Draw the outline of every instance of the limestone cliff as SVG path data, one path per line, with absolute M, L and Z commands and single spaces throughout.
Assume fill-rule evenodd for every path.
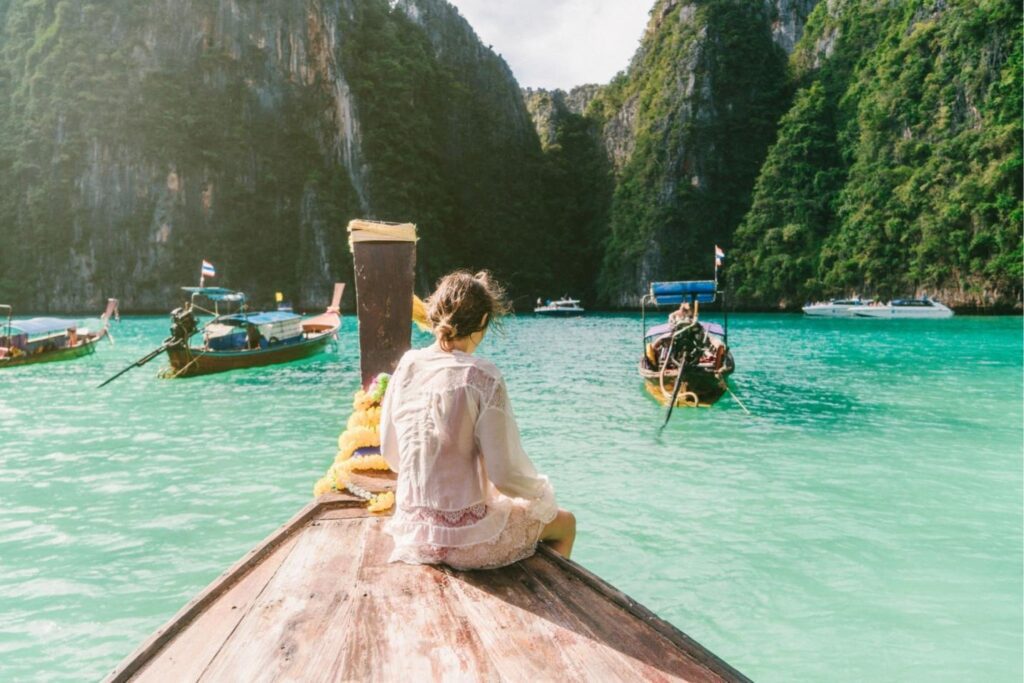
M 829 0 L 814 11 L 792 60 L 799 88 L 760 174 L 751 209 L 736 234 L 731 273 L 742 299 L 756 305 L 798 307 L 807 299 L 853 294 L 886 298 L 928 294 L 958 308 L 996 310 L 1022 307 L 1021 217 L 1021 99 L 1022 47 L 1020 6 L 1011 3 L 916 1 L 892 4 L 861 0 Z
M 196 283 L 201 258 L 216 263 L 216 283 L 248 290 L 260 301 L 281 289 L 307 307 L 322 305 L 335 279 L 350 279 L 344 225 L 359 215 L 419 222 L 427 239 L 421 252 L 424 283 L 449 265 L 488 265 L 515 279 L 520 276 L 504 242 L 513 235 L 528 236 L 543 222 L 523 198 L 536 189 L 540 149 L 516 84 L 504 62 L 481 45 L 462 17 L 441 0 L 305 0 L 287 3 L 240 3 L 233 0 L 175 0 L 90 2 L 86 0 L 3 0 L 0 11 L 0 299 L 35 311 L 92 310 L 107 296 L 118 296 L 127 310 L 164 310 L 175 302 L 178 286 Z
M 579 87 L 571 92 L 534 90 L 524 91 L 543 146 L 557 145 L 556 130 L 565 117 L 581 113 L 595 123 L 601 144 L 614 171 L 615 180 L 609 201 L 609 239 L 600 276 L 602 300 L 614 306 L 635 306 L 646 283 L 655 278 L 709 276 L 711 250 L 716 242 L 725 244 L 747 207 L 753 182 L 787 98 L 786 56 L 800 38 L 805 21 L 817 0 L 772 0 L 764 2 L 657 0 L 642 41 L 628 68 L 608 85 Z

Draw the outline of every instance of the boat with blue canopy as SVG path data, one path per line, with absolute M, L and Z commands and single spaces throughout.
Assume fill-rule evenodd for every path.
M 247 311 L 245 293 L 218 287 L 182 287 L 189 296 L 189 302 L 171 313 L 171 335 L 166 350 L 170 364 L 163 377 L 189 377 L 245 368 L 283 363 L 310 357 L 323 352 L 331 340 L 336 340 L 341 321 L 340 306 L 344 285 L 337 282 L 331 304 L 324 313 L 307 318 L 290 310 Z M 205 313 L 214 316 L 200 328 L 197 316 Z M 222 312 L 222 307 L 236 307 L 232 312 Z M 192 341 L 197 334 L 202 343 Z
M 716 280 L 697 280 L 690 281 L 653 282 L 642 300 L 643 351 L 638 366 L 638 371 L 649 393 L 663 405 L 694 406 L 714 404 L 727 390 L 726 378 L 734 371 L 734 361 L 728 346 L 728 317 L 724 319 L 724 325 L 699 320 L 700 305 L 714 303 L 719 292 Z M 677 306 L 665 322 L 647 327 L 648 306 Z
M 8 305 L 0 305 L 0 311 L 7 311 L 6 320 L 0 323 L 0 368 L 4 368 L 39 363 L 77 359 L 94 353 L 98 342 L 104 337 L 113 340 L 109 333 L 109 320 L 117 315 L 118 300 L 110 298 L 97 326 L 91 327 L 75 319 L 50 317 L 39 317 L 22 320 L 13 320 L 13 308 Z

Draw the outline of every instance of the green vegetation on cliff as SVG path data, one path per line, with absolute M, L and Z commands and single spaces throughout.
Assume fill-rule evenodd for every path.
M 329 294 L 329 280 L 351 278 L 344 225 L 355 216 L 415 222 L 421 227 L 420 288 L 452 267 L 492 268 L 523 297 L 571 288 L 589 279 L 579 270 L 592 260 L 596 242 L 578 227 L 579 212 L 553 200 L 555 187 L 578 194 L 564 155 L 544 156 L 515 82 L 503 61 L 483 46 L 459 14 L 442 0 L 362 0 L 340 5 L 307 2 L 225 10 L 222 0 L 160 4 L 58 0 L 0 0 L 0 299 L 25 309 L 50 310 L 93 307 L 107 295 L 122 298 L 125 308 L 163 308 L 174 303 L 176 287 L 195 282 L 200 257 L 217 263 L 219 283 L 249 290 L 259 301 L 282 289 L 306 306 Z M 569 254 L 563 253 L 564 235 L 580 235 Z
M 1018 4 L 985 0 L 951 3 L 917 2 L 882 4 L 869 0 L 851 0 L 834 7 L 818 5 L 793 60 L 801 88 L 790 111 L 781 119 L 778 139 L 761 172 L 752 208 L 736 235 L 736 261 L 729 274 L 745 301 L 765 306 L 849 292 L 887 297 L 927 291 L 959 304 L 1011 305 L 1019 301 L 1021 289 L 1021 107 L 1021 12 Z
M 768 11 L 763 5 L 735 0 L 710 0 L 701 3 L 659 2 L 654 9 L 654 29 L 648 32 L 629 71 L 614 80 L 592 105 L 588 113 L 598 118 L 608 130 L 624 126 L 632 128 L 626 135 L 632 150 L 623 157 L 612 201 L 610 232 L 600 283 L 603 299 L 614 304 L 635 301 L 646 281 L 654 279 L 709 277 L 712 269 L 712 246 L 726 243 L 748 207 L 755 178 L 768 147 L 774 138 L 776 121 L 786 105 L 788 83 L 784 53 L 772 41 Z
M 316 210 L 323 220 L 342 223 L 359 208 L 345 174 L 324 157 L 312 119 L 330 104 L 323 88 L 306 87 L 275 73 L 266 53 L 245 42 L 235 51 L 194 29 L 214 22 L 218 4 L 212 0 L 193 3 L 190 17 L 127 0 L 84 2 L 54 1 L 11 2 L 1 31 L 0 70 L 9 81 L 10 97 L 0 115 L 0 147 L 9 152 L 1 172 L 0 217 L 5 265 L 0 298 L 37 310 L 82 308 L 106 296 L 120 297 L 128 308 L 173 304 L 175 287 L 195 282 L 199 258 L 214 260 L 224 284 L 248 287 L 259 297 L 270 297 L 275 289 L 297 292 L 306 274 L 301 209 L 305 195 L 323 197 Z M 343 269 L 343 239 L 336 239 L 329 257 Z M 273 93 L 272 105 L 260 97 Z
M 516 82 L 502 59 L 481 45 L 469 24 L 445 0 L 364 0 L 257 4 L 210 0 L 145 4 L 128 0 L 0 0 L 0 301 L 39 310 L 96 308 L 105 296 L 121 297 L 127 310 L 171 306 L 177 285 L 193 283 L 200 257 L 217 263 L 220 283 L 247 289 L 261 300 L 282 289 L 305 306 L 321 304 L 331 281 L 352 275 L 343 226 L 354 216 L 415 222 L 420 226 L 419 289 L 452 267 L 489 268 L 509 282 L 522 307 L 534 297 L 568 293 L 613 306 L 634 304 L 650 279 L 710 277 L 714 243 L 728 249 L 726 280 L 745 305 L 770 306 L 853 291 L 882 297 L 926 291 L 956 305 L 1019 305 L 1021 298 L 1022 50 L 1020 6 L 1000 0 L 833 1 L 816 6 L 789 61 L 772 37 L 783 26 L 790 46 L 812 1 L 656 0 L 647 32 L 630 67 L 607 86 L 581 88 L 563 97 L 545 124 L 543 150 Z

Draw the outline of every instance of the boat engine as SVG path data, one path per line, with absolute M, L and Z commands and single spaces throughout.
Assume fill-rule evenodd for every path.
M 197 325 L 196 320 L 190 309 L 186 307 L 180 307 L 171 311 L 170 343 L 174 345 L 186 343 L 197 331 Z
M 702 355 L 705 344 L 705 334 L 703 328 L 696 322 L 686 321 L 678 324 L 673 333 L 674 337 L 673 341 L 671 362 L 678 367 L 688 367 L 698 363 Z

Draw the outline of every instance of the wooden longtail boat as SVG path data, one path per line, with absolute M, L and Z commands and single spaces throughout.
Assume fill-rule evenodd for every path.
M 0 310 L 7 310 L 7 320 L 0 327 L 0 369 L 31 364 L 75 359 L 93 354 L 99 341 L 109 335 L 109 323 L 111 318 L 117 314 L 117 299 L 108 299 L 106 310 L 101 316 L 99 329 L 93 330 L 80 326 L 76 320 L 46 317 L 24 320 L 12 320 L 12 306 L 0 305 Z
M 383 531 L 384 517 L 366 512 L 364 499 L 342 493 L 327 493 L 315 499 L 181 609 L 108 676 L 107 681 L 509 681 L 748 681 L 743 675 L 689 637 L 579 565 L 541 546 L 534 556 L 499 570 L 460 572 L 441 566 L 414 566 L 388 562 L 393 542 Z M 410 342 L 415 230 L 410 226 L 388 226 L 389 242 L 375 240 L 374 225 L 352 228 L 364 387 L 380 372 L 391 370 Z M 353 474 L 357 484 L 368 491 L 395 490 L 393 473 Z M 407 239 L 396 240 L 397 227 L 407 227 Z
M 727 343 L 727 327 L 699 321 L 699 305 L 716 301 L 717 281 L 709 281 L 656 282 L 651 284 L 649 293 L 643 299 L 644 352 L 638 362 L 638 370 L 648 392 L 663 405 L 671 403 L 674 396 L 676 406 L 706 406 L 715 403 L 727 390 L 727 378 L 734 370 L 734 361 Z M 650 304 L 659 305 L 677 305 L 687 303 L 692 312 L 689 316 L 677 318 L 667 323 L 646 328 L 646 306 Z
M 201 297 L 212 301 L 216 306 L 223 302 L 244 302 L 244 294 L 221 288 L 205 287 L 183 289 L 192 295 L 189 304 L 172 312 L 171 340 L 166 349 L 170 365 L 164 376 L 175 378 L 197 376 L 239 369 L 283 363 L 305 358 L 321 353 L 336 336 L 341 323 L 340 302 L 345 284 L 337 283 L 331 305 L 320 315 L 304 318 L 290 311 L 239 312 L 216 316 L 199 331 L 194 312 L 199 310 L 196 299 Z M 203 332 L 202 345 L 192 345 L 189 340 L 198 332 Z
M 116 668 L 107 681 L 435 681 L 744 681 L 748 679 L 699 644 L 587 570 L 543 547 L 532 557 L 500 570 L 461 572 L 442 567 L 388 564 L 392 539 L 382 531 L 384 519 L 366 512 L 363 500 L 342 494 L 327 494 L 311 503 L 196 597 Z

